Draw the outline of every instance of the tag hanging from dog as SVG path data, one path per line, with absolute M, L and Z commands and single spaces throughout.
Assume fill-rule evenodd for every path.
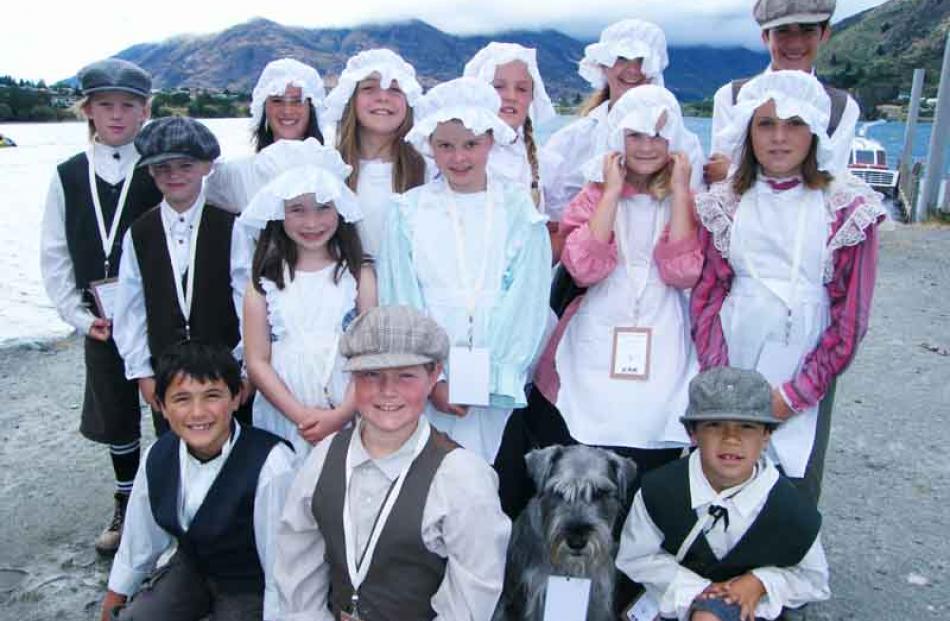
M 558 576 L 548 576 L 543 621 L 585 621 L 587 617 L 592 583 L 589 578 Z

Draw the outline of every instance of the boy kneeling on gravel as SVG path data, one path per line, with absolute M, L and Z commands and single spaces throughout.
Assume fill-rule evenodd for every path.
M 216 621 L 269 621 L 278 619 L 276 591 L 270 578 L 277 519 L 293 475 L 292 450 L 275 435 L 250 427 L 242 427 L 232 416 L 239 404 L 241 385 L 240 365 L 224 347 L 188 341 L 167 347 L 156 364 L 156 400 L 172 432 L 163 434 L 148 450 L 137 473 L 130 496 L 122 540 L 111 570 L 101 620 L 137 621 L 198 620 L 212 613 Z M 155 570 L 158 558 L 177 541 L 177 550 L 167 563 Z
M 785 607 L 794 608 L 829 598 L 828 568 L 819 533 L 822 520 L 816 506 L 789 481 L 764 454 L 772 432 L 781 421 L 772 413 L 770 384 L 758 372 L 722 367 L 703 372 L 690 381 L 688 412 L 681 419 L 697 449 L 691 455 L 646 474 L 624 527 L 616 562 L 618 568 L 647 590 L 636 603 L 636 619 L 678 619 L 682 621 L 748 621 L 779 618 Z

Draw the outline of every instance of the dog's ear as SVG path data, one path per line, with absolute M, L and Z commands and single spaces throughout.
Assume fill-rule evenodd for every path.
M 637 468 L 636 463 L 631 459 L 623 457 L 611 451 L 606 451 L 608 455 L 609 465 L 611 478 L 615 481 L 618 491 L 618 495 L 623 506 L 628 506 L 632 499 L 636 482 Z
M 525 458 L 528 473 L 534 483 L 536 491 L 540 491 L 544 489 L 544 484 L 550 473 L 554 465 L 560 458 L 563 447 L 559 445 L 553 445 L 548 447 L 533 450 L 526 455 Z

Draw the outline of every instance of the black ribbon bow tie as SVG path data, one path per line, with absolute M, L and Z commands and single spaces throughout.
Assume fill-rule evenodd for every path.
M 708 528 L 707 532 L 713 529 L 720 519 L 722 519 L 724 524 L 724 530 L 728 530 L 729 524 L 729 517 L 727 507 L 716 505 L 711 505 L 708 509 L 708 513 L 714 518 L 712 523 Z
M 121 157 L 120 153 L 116 151 L 116 152 L 113 153 L 112 157 L 117 161 L 121 159 Z

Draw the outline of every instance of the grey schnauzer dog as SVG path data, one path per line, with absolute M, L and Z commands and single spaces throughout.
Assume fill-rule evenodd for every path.
M 549 447 L 532 451 L 526 457 L 527 466 L 537 492 L 515 522 L 508 550 L 504 589 L 492 621 L 541 621 L 543 617 L 548 577 L 552 575 L 590 578 L 592 583 L 587 621 L 616 619 L 613 609 L 615 578 L 616 533 L 626 515 L 635 482 L 636 466 L 634 462 L 607 451 L 581 445 Z

